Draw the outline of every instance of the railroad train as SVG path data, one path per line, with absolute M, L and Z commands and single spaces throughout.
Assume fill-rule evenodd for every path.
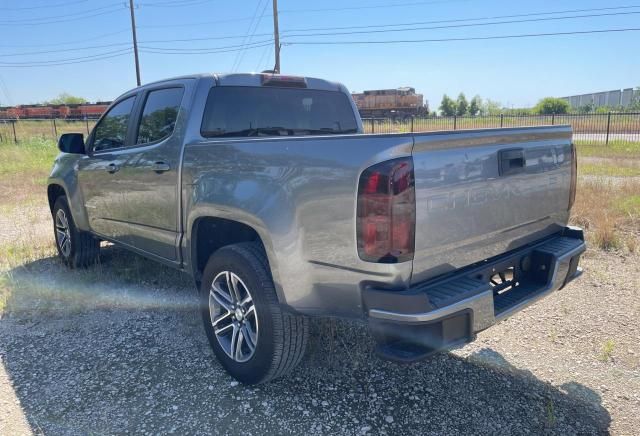
M 11 107 L 0 107 L 0 119 L 51 119 L 55 118 L 60 119 L 96 119 L 100 117 L 108 107 L 111 102 L 98 102 L 94 103 L 74 104 L 50 105 L 23 105 Z
M 366 118 L 381 117 L 399 119 L 404 119 L 419 116 L 425 116 L 429 113 L 428 103 L 424 98 L 422 94 L 416 94 L 415 89 L 411 87 L 403 87 L 395 89 L 369 90 L 362 93 L 353 93 L 352 96 L 359 110 L 361 117 Z

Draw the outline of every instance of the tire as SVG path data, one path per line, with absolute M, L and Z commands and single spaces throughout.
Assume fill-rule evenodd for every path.
M 53 209 L 53 216 L 54 234 L 58 255 L 65 265 L 71 268 L 78 268 L 87 267 L 94 264 L 98 261 L 99 257 L 100 242 L 89 233 L 78 230 L 74 222 L 65 196 L 61 196 L 56 199 Z
M 299 364 L 304 354 L 308 338 L 308 321 L 305 317 L 286 312 L 280 307 L 264 250 L 259 243 L 252 242 L 231 245 L 221 248 L 210 257 L 205 268 L 200 292 L 201 310 L 206 333 L 217 359 L 229 374 L 243 384 L 252 385 L 266 382 L 289 373 Z M 232 293 L 235 288 L 235 302 L 245 302 L 234 305 Z

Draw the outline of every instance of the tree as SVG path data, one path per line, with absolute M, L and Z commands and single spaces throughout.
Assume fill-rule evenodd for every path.
M 468 111 L 469 115 L 474 116 L 475 116 L 480 112 L 482 104 L 482 100 L 480 96 L 476 94 L 472 99 L 469 105 Z
M 456 104 L 456 115 L 461 116 L 462 116 L 466 115 L 468 110 L 469 104 L 464 93 L 460 93 L 457 99 Z
M 494 101 L 490 99 L 486 99 L 488 100 L 483 101 L 481 107 L 481 114 L 486 116 L 489 115 L 499 115 L 502 111 L 502 106 L 500 102 Z
M 577 108 L 577 112 L 581 114 L 586 114 L 594 112 L 594 104 L 592 103 L 587 103 Z
M 632 98 L 631 103 L 629 107 L 630 110 L 640 110 L 640 87 L 636 87 L 635 91 Z
M 557 114 L 564 114 L 568 112 L 570 107 L 569 103 L 563 99 L 551 97 L 547 97 L 540 100 L 534 108 L 534 112 L 540 114 L 546 115 Z
M 63 92 L 53 99 L 43 102 L 46 104 L 56 105 L 63 104 L 82 104 L 88 102 L 84 97 L 74 96 L 65 92 Z
M 439 108 L 443 116 L 454 116 L 456 113 L 456 104 L 450 97 L 445 94 L 444 93 L 441 104 Z

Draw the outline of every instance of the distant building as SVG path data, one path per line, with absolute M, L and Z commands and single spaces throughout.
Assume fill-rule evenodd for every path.
M 560 97 L 567 101 L 572 108 L 578 108 L 591 105 L 596 108 L 604 106 L 615 107 L 621 106 L 624 107 L 629 107 L 634 99 L 634 96 L 640 99 L 640 90 L 635 90 L 631 88 L 620 90 L 616 90 L 564 97 Z

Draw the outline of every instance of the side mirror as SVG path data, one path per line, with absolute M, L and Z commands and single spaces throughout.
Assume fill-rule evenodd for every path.
M 85 154 L 85 147 L 84 138 L 83 134 L 79 133 L 67 133 L 60 136 L 58 143 L 58 147 L 61 152 L 68 153 L 81 154 Z

